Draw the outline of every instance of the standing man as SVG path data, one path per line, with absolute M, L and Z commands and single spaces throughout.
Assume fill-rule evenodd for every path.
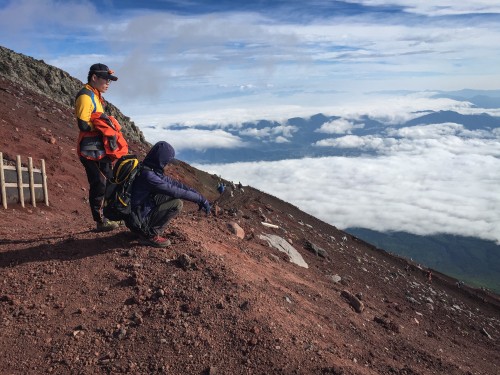
M 77 152 L 85 169 L 89 185 L 89 202 L 92 216 L 96 224 L 96 231 L 109 231 L 119 227 L 118 223 L 109 220 L 104 217 L 102 213 L 102 208 L 104 199 L 107 180 L 112 177 L 112 160 L 106 153 L 103 137 L 103 134 L 96 128 L 95 123 L 99 117 L 107 119 L 107 117 L 104 113 L 106 103 L 102 95 L 109 87 L 110 82 L 118 79 L 106 65 L 99 63 L 91 66 L 88 74 L 87 83 L 76 95 L 75 107 L 75 111 L 77 122 L 80 132 L 78 140 Z

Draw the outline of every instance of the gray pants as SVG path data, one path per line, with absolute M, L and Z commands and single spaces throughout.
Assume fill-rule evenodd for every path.
M 143 226 L 144 233 L 147 237 L 151 237 L 161 235 L 168 224 L 168 223 L 182 211 L 183 205 L 182 200 L 158 193 L 154 198 L 156 206 L 149 214 Z

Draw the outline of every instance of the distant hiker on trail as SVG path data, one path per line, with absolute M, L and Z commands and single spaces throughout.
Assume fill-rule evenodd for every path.
M 117 222 L 110 221 L 103 216 L 102 210 L 107 180 L 112 177 L 112 162 L 122 156 L 128 153 L 128 145 L 122 135 L 120 124 L 111 116 L 107 116 L 104 112 L 106 103 L 102 95 L 108 89 L 110 82 L 118 79 L 106 65 L 98 63 L 90 67 L 87 79 L 87 84 L 77 93 L 75 101 L 75 113 L 78 127 L 80 131 L 78 141 L 77 152 L 85 169 L 89 185 L 89 202 L 92 216 L 96 224 L 97 231 L 107 231 L 115 229 L 119 226 Z
M 244 191 L 243 186 L 241 182 L 238 182 L 238 186 L 237 184 L 238 190 L 241 192 L 239 193 L 244 193 Z
M 225 187 L 224 183 L 220 182 L 219 183 L 217 187 L 217 191 L 220 192 L 218 193 L 222 195 L 225 189 Z
M 175 150 L 169 143 L 162 141 L 154 145 L 143 161 L 140 174 L 136 177 L 132 186 L 132 215 L 126 222 L 127 227 L 132 231 L 140 235 L 140 243 L 156 247 L 166 247 L 170 245 L 170 240 L 161 236 L 169 222 L 181 212 L 183 205 L 182 200 L 187 200 L 198 204 L 200 209 L 209 215 L 212 206 L 207 199 L 193 188 L 187 186 L 165 174 L 168 164 L 174 160 Z

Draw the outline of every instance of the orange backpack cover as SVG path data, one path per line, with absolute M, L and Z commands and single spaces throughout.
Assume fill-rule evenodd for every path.
M 104 113 L 94 112 L 91 116 L 91 120 L 95 130 L 97 130 L 102 133 L 104 146 L 107 155 L 112 161 L 116 160 L 125 155 L 128 154 L 128 144 L 121 131 L 121 126 L 113 116 L 108 116 Z

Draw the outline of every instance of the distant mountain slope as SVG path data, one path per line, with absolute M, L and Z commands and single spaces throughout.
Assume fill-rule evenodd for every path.
M 500 107 L 500 90 L 477 90 L 465 89 L 457 91 L 450 92 L 440 93 L 433 96 L 435 98 L 448 98 L 453 99 L 459 101 L 468 101 L 480 108 L 496 108 Z
M 476 114 L 466 115 L 451 111 L 438 111 L 418 117 L 405 123 L 402 127 L 419 125 L 424 124 L 434 124 L 447 123 L 449 122 L 464 125 L 464 127 L 470 130 L 474 130 L 488 128 L 496 128 L 500 126 L 500 118 L 488 115 L 489 114 Z
M 362 228 L 347 228 L 347 232 L 378 247 L 420 263 L 425 266 L 429 267 L 454 277 L 471 285 L 485 287 L 500 293 L 500 246 L 491 241 L 487 241 L 476 238 L 441 234 L 429 236 L 421 236 L 403 232 L 392 232 L 384 233 Z

